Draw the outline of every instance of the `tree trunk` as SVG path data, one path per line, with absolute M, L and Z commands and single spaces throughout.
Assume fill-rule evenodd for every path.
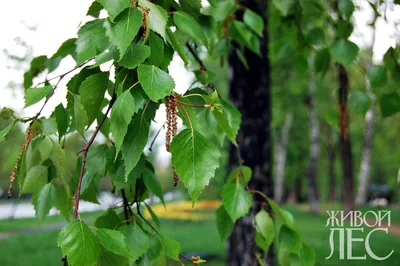
M 347 70 L 345 69 L 343 65 L 339 65 L 338 69 L 339 93 L 339 112 L 340 134 L 340 139 L 339 143 L 342 163 L 343 189 L 342 192 L 343 197 L 344 211 L 346 214 L 351 211 L 355 209 L 354 192 L 354 180 L 353 171 L 352 154 L 352 150 L 349 133 L 347 100 L 348 98 L 349 86 L 349 82 Z
M 358 190 L 356 199 L 356 203 L 358 206 L 365 205 L 367 200 L 368 187 L 369 181 L 369 177 L 371 170 L 372 155 L 373 141 L 374 132 L 375 114 L 375 108 L 374 104 L 375 100 L 375 96 L 373 94 L 370 90 L 370 83 L 368 77 L 365 80 L 367 90 L 370 94 L 372 99 L 370 108 L 366 114 L 365 118 L 364 127 L 364 144 L 360 167 L 359 178 Z M 371 45 L 369 50 L 369 54 L 370 58 L 367 59 L 367 69 L 370 69 L 372 65 L 373 54 L 375 42 L 376 28 L 375 26 L 377 17 L 375 16 L 372 24 L 373 32 L 373 37 Z
M 258 189 L 268 196 L 273 198 L 272 163 L 272 152 L 270 124 L 271 118 L 270 67 L 268 55 L 268 38 L 267 1 L 259 0 L 248 0 L 246 1 L 238 1 L 243 5 L 256 12 L 264 19 L 265 26 L 261 43 L 261 57 L 246 49 L 245 54 L 248 64 L 250 70 L 246 70 L 241 61 L 235 52 L 231 53 L 229 59 L 232 77 L 230 79 L 230 96 L 233 103 L 238 107 L 242 114 L 242 123 L 238 138 L 244 164 L 253 169 L 253 176 L 248 185 L 250 189 Z M 228 263 L 232 266 L 254 266 L 258 265 L 256 253 L 261 254 L 265 259 L 266 265 L 274 265 L 273 247 L 271 247 L 268 255 L 263 254 L 262 250 L 257 247 L 255 241 L 255 230 L 252 223 L 252 218 L 263 206 L 259 203 L 266 201 L 261 197 L 255 194 L 252 208 L 249 215 L 237 221 L 229 239 L 228 252 Z M 232 145 L 228 163 L 231 167 L 239 165 L 235 149 Z
M 310 159 L 308 168 L 307 172 L 308 186 L 308 199 L 310 207 L 311 212 L 318 213 L 319 209 L 318 196 L 318 190 L 316 181 L 317 167 L 320 147 L 319 146 L 319 125 L 314 100 L 315 98 L 316 86 L 314 73 L 312 67 L 311 61 L 310 59 L 309 80 L 309 91 L 308 104 L 309 114 L 310 136 Z
M 372 102 L 371 106 L 367 113 L 366 113 L 364 125 L 364 147 L 362 155 L 359 176 L 359 182 L 358 191 L 356 199 L 356 203 L 359 207 L 366 204 L 368 188 L 369 178 L 370 173 L 371 169 L 372 153 L 372 148 L 374 131 L 375 113 L 374 107 L 374 103 Z
M 333 138 L 333 128 L 329 126 L 327 136 L 327 143 L 328 163 L 328 174 L 329 178 L 328 185 L 328 202 L 335 202 L 336 200 L 336 184 L 335 167 L 335 163 L 336 151 Z
M 277 151 L 276 168 L 275 177 L 274 184 L 275 182 L 274 193 L 274 199 L 278 204 L 282 202 L 283 198 L 284 186 L 284 177 L 287 153 L 287 148 L 289 136 L 289 132 L 292 125 L 293 115 L 290 111 L 286 116 L 284 124 L 282 129 L 281 134 L 280 140 L 277 145 Z

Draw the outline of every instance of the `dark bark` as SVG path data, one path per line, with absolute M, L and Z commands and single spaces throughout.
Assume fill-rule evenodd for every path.
M 333 138 L 333 128 L 329 126 L 327 134 L 327 149 L 328 157 L 328 174 L 329 178 L 328 185 L 328 202 L 335 202 L 336 200 L 336 182 L 335 169 L 335 165 L 336 151 Z
M 352 152 L 350 137 L 349 135 L 348 110 L 347 102 L 349 90 L 349 82 L 347 70 L 340 64 L 338 68 L 339 72 L 338 74 L 339 88 L 339 111 L 340 133 L 340 137 L 339 144 L 341 156 L 342 165 L 343 187 L 342 193 L 343 195 L 344 212 L 347 213 L 355 209 L 354 177 L 353 173 Z
M 268 55 L 268 44 L 267 1 L 261 0 L 250 0 L 246 1 L 240 1 L 240 3 L 262 16 L 265 24 L 264 32 L 264 36 L 261 41 L 261 57 L 248 50 L 244 51 L 249 67 L 249 71 L 245 68 L 234 51 L 229 57 L 229 63 L 231 67 L 230 90 L 230 97 L 232 102 L 238 107 L 242 114 L 242 123 L 238 138 L 244 164 L 252 168 L 253 172 L 253 177 L 248 185 L 250 189 L 256 189 L 261 191 L 270 197 L 273 197 L 272 166 L 272 150 L 270 125 L 271 119 L 270 67 Z M 249 215 L 239 220 L 236 224 L 232 234 L 229 240 L 228 255 L 228 263 L 232 266 L 251 266 L 258 265 L 256 257 L 256 253 L 264 254 L 256 245 L 255 240 L 255 230 L 252 224 L 252 218 L 263 206 L 259 203 L 266 201 L 258 195 L 254 195 L 254 203 Z M 235 148 L 231 147 L 229 162 L 230 167 L 234 167 L 238 166 L 238 161 Z M 265 265 L 274 265 L 273 247 L 270 247 L 270 253 L 265 260 Z

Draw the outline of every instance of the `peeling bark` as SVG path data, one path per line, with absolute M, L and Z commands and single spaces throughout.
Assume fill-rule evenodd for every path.
M 284 186 L 284 177 L 286 162 L 287 152 L 287 148 L 289 136 L 290 129 L 292 125 L 293 115 L 290 111 L 286 116 L 285 121 L 281 133 L 280 141 L 278 141 L 277 148 L 277 157 L 275 166 L 276 168 L 275 176 L 274 199 L 278 204 L 282 202 L 283 198 Z

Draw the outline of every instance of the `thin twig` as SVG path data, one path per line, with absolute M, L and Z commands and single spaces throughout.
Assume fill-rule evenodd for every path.
M 208 104 L 193 104 L 184 102 L 178 101 L 179 104 L 184 105 L 191 107 L 198 108 L 208 108 L 212 105 Z
M 121 192 L 123 200 L 124 213 L 127 225 L 128 223 L 129 225 L 129 219 L 130 221 L 128 210 L 129 208 L 130 210 L 130 206 L 128 201 L 126 197 L 125 190 L 126 189 L 121 189 Z
M 152 151 L 152 148 L 155 142 L 155 141 L 163 128 L 165 127 L 165 123 L 164 123 L 157 132 L 150 145 L 149 150 L 150 151 Z
M 200 70 L 203 71 L 207 71 L 207 69 L 204 64 L 203 61 L 202 61 L 194 50 L 189 43 L 186 43 L 186 46 L 191 54 L 192 54 L 195 59 L 199 64 L 200 66 Z
M 74 220 L 78 219 L 79 213 L 79 205 L 80 193 L 82 182 L 83 177 L 84 175 L 87 156 L 89 150 L 100 130 L 106 119 L 113 105 L 116 100 L 116 89 L 114 84 L 114 90 L 113 95 L 109 103 L 108 107 L 101 120 L 99 124 L 96 128 L 92 136 L 88 142 L 82 150 L 82 161 L 79 179 L 77 189 L 75 196 L 74 209 Z

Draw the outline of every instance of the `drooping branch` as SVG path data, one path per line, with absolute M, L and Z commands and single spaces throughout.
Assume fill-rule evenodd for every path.
M 112 107 L 116 100 L 116 88 L 114 85 L 114 90 L 113 95 L 110 101 L 107 109 L 102 118 L 100 122 L 96 128 L 92 136 L 88 142 L 81 151 L 82 155 L 82 161 L 78 184 L 75 196 L 74 209 L 74 220 L 78 219 L 79 213 L 79 207 L 80 193 L 83 177 L 84 175 L 87 156 L 89 150 L 100 130 L 106 119 Z

